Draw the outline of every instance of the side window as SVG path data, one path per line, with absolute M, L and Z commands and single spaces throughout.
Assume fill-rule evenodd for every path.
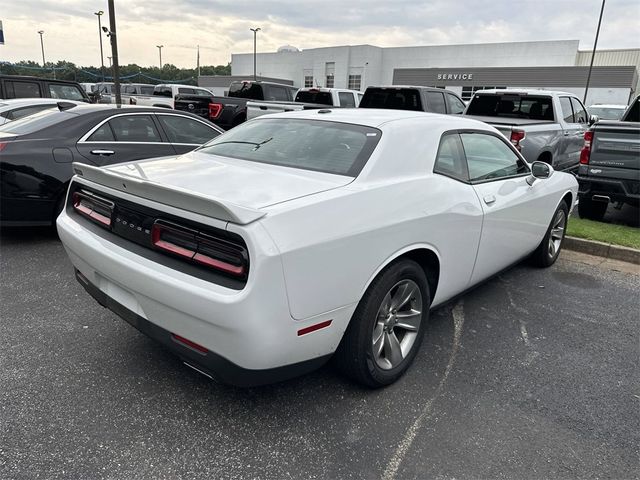
M 287 95 L 287 91 L 285 88 L 276 86 L 270 86 L 268 90 L 268 96 L 269 96 L 268 100 L 279 101 L 289 101 L 290 97 Z
M 6 98 L 29 98 L 42 97 L 39 84 L 35 82 L 19 81 L 6 81 L 5 85 L 7 90 L 6 94 Z
M 588 122 L 588 118 L 586 110 L 582 104 L 578 99 L 572 97 L 571 102 L 573 109 L 576 123 L 586 124 Z
M 178 94 L 194 94 L 196 93 L 194 89 L 192 88 L 184 88 L 180 87 L 182 88 L 178 88 Z
M 205 143 L 219 135 L 218 131 L 206 125 L 199 121 L 175 115 L 157 115 L 161 125 L 171 143 L 178 143 L 195 144 L 200 145 Z
M 492 135 L 481 133 L 464 133 L 460 134 L 467 162 L 470 180 L 473 181 L 479 181 L 503 178 L 526 173 L 529 171 L 525 162 L 518 157 L 504 141 L 497 137 Z
M 203 89 L 194 89 L 194 93 L 199 96 L 204 96 L 209 97 L 213 94 L 207 90 Z
M 85 100 L 80 90 L 76 86 L 70 85 L 50 84 L 48 86 L 51 98 L 60 99 L 75 100 L 80 101 Z
M 444 94 L 439 92 L 433 92 L 429 91 L 426 93 L 428 108 L 428 112 L 439 113 L 446 113 L 446 109 L 445 105 Z
M 565 122 L 570 123 L 575 123 L 572 109 L 571 104 L 569 97 L 560 97 L 560 103 L 562 112 L 562 116 Z
M 55 105 L 37 105 L 35 106 L 25 107 L 14 110 L 6 113 L 5 118 L 11 120 L 16 120 L 33 114 L 41 111 L 47 109 L 55 107 Z
M 97 141 L 105 142 L 103 141 L 111 142 L 115 141 L 112 130 L 109 125 L 109 122 L 105 122 L 96 130 L 94 132 L 86 141 L 89 142 L 99 142 Z
M 116 141 L 123 142 L 160 142 L 162 141 L 153 121 L 150 115 L 128 115 L 112 118 L 109 122 L 114 134 Z
M 461 101 L 454 95 L 447 93 L 446 96 L 448 101 L 449 113 L 454 114 L 460 114 L 464 111 L 465 107 L 464 103 Z
M 444 134 L 441 139 L 434 167 L 434 172 L 443 175 L 466 182 L 469 180 L 469 177 L 465 160 L 461 150 L 459 135 L 456 133 L 451 134 Z
M 338 95 L 339 95 L 340 105 L 342 107 L 355 107 L 355 100 L 353 94 L 349 92 L 339 92 Z

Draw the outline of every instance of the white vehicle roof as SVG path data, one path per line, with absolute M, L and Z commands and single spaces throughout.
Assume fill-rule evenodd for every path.
M 159 85 L 155 85 L 155 87 L 170 87 L 189 88 L 196 88 L 200 89 L 207 90 L 206 88 L 197 86 L 197 85 L 177 84 L 157 84 Z
M 587 107 L 590 108 L 602 108 L 619 109 L 626 110 L 627 106 L 628 105 L 612 104 L 593 104 Z
M 71 103 L 82 104 L 86 102 L 78 102 L 70 100 L 63 99 L 43 98 L 20 98 L 18 99 L 6 99 L 0 100 L 0 111 L 4 111 L 14 109 L 14 108 L 25 107 L 32 105 L 37 105 L 50 104 L 55 105 L 60 102 L 67 102 Z
M 532 95 L 552 96 L 553 95 L 564 95 L 577 96 L 569 92 L 552 90 L 534 89 L 523 89 L 509 88 L 507 89 L 489 89 L 477 90 L 474 94 L 509 94 Z

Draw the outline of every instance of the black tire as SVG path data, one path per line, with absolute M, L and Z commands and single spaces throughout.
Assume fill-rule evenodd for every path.
M 543 268 L 549 267 L 555 263 L 561 251 L 565 236 L 569 209 L 564 201 L 559 205 L 552 218 L 551 222 L 543 239 L 532 255 L 531 260 L 534 265 Z M 559 226 L 559 222 L 561 222 L 562 231 L 558 240 L 559 230 L 555 230 L 555 227 Z M 552 235 L 553 237 L 553 248 L 551 245 Z
M 580 196 L 578 206 L 579 217 L 596 221 L 602 221 L 605 215 L 606 211 L 608 207 L 608 202 L 602 202 L 594 201 L 587 197 L 581 197 Z
M 424 270 L 414 261 L 407 259 L 401 259 L 386 267 L 374 280 L 359 303 L 333 359 L 334 365 L 350 378 L 368 387 L 377 388 L 391 384 L 400 378 L 413 362 L 422 341 L 427 324 L 431 299 L 427 280 Z M 387 368 L 383 368 L 377 363 L 384 360 L 379 354 L 374 358 L 373 343 L 374 329 L 381 328 L 379 313 L 388 294 L 392 293 L 398 284 L 396 292 L 405 285 L 420 294 L 421 315 L 414 320 L 418 325 L 416 332 L 399 329 L 394 332 L 392 325 L 389 335 L 393 335 L 396 340 L 401 336 L 400 343 L 404 342 L 405 336 L 410 333 L 413 337 L 413 342 L 410 346 L 406 355 L 394 366 L 390 360 Z M 418 295 L 414 295 L 408 302 L 410 308 L 414 308 Z M 398 316 L 403 313 L 401 307 L 398 311 Z M 379 338 L 383 341 L 382 336 L 387 334 L 382 332 Z M 396 310 L 392 310 L 395 319 Z

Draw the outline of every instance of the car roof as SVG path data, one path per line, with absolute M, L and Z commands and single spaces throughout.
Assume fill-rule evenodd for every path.
M 132 105 L 124 104 L 119 106 L 114 104 L 90 104 L 82 103 L 67 110 L 68 111 L 79 115 L 97 112 L 117 112 L 122 111 L 123 113 L 128 112 L 139 112 L 173 113 L 184 114 L 189 112 L 175 111 L 176 110 L 161 107 L 143 106 Z
M 60 103 L 74 103 L 78 105 L 87 104 L 84 102 L 78 102 L 70 100 L 63 99 L 59 99 L 47 98 L 35 97 L 37 98 L 26 98 L 4 99 L 0 100 L 0 108 L 7 107 L 15 107 L 35 105 L 50 104 L 54 105 Z
M 462 129 L 467 128 L 493 131 L 493 128 L 482 122 L 457 115 L 447 115 L 415 111 L 386 109 L 342 108 L 324 108 L 315 110 L 305 110 L 266 115 L 261 116 L 251 121 L 264 121 L 277 118 L 290 118 L 328 121 L 366 126 L 375 128 L 379 128 L 392 122 L 407 121 L 420 121 L 424 123 L 449 124 L 451 129 Z
M 616 104 L 593 104 L 588 106 L 588 108 L 603 108 L 622 109 L 626 109 L 628 105 Z
M 552 90 L 534 89 L 514 89 L 486 89 L 478 90 L 473 94 L 493 94 L 534 95 L 548 96 L 555 95 L 564 95 L 577 96 L 569 92 Z
M 9 80 L 13 79 L 20 80 L 40 81 L 49 82 L 60 83 L 77 85 L 78 82 L 67 80 L 62 80 L 32 76 L 22 75 L 0 75 L 0 79 L 5 79 Z

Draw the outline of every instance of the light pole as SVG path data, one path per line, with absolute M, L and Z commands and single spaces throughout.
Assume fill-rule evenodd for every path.
M 101 20 L 101 16 L 105 13 L 101 10 L 93 13 L 97 16 L 98 20 L 98 26 L 100 50 L 101 62 L 101 67 L 102 81 L 104 84 L 105 80 L 105 71 L 103 51 L 102 35 Z
M 161 71 L 163 66 L 162 59 L 162 49 L 164 45 L 156 45 L 159 51 L 159 59 L 160 65 L 160 69 Z
M 42 54 L 42 58 L 43 70 L 45 69 L 45 62 L 46 64 L 45 58 L 45 54 L 43 41 L 43 37 L 44 31 L 42 30 L 40 30 L 37 32 L 40 36 L 41 50 Z M 55 75 L 55 71 L 54 69 L 54 73 Z
M 599 19 L 596 34 L 592 53 L 591 60 L 588 73 L 583 101 L 586 104 L 587 95 L 593 66 L 596 50 L 599 33 L 605 4 L 605 0 L 603 0 L 602 3 Z
M 258 80 L 257 79 L 256 68 L 256 50 L 257 32 L 261 30 L 261 28 L 257 27 L 259 28 L 250 28 L 250 31 L 252 31 L 254 35 L 254 55 L 253 53 L 254 67 L 253 69 L 254 73 L 254 81 Z

